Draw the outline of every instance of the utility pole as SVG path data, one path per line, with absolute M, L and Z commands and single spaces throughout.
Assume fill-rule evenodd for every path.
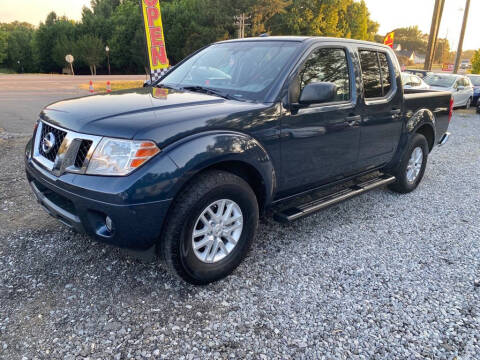
M 234 25 L 238 26 L 238 38 L 244 38 L 245 36 L 245 27 L 249 25 L 251 25 L 244 22 L 250 18 L 251 17 L 247 17 L 243 12 L 240 16 L 236 16 L 234 17 L 236 21 Z
M 456 57 L 453 74 L 457 74 L 458 72 L 459 66 L 461 59 L 463 48 L 463 44 L 468 18 L 470 4 L 470 0 L 466 0 L 464 15 L 461 32 L 460 36 L 459 41 Z
M 425 70 L 431 70 L 433 63 L 433 58 L 438 37 L 438 34 L 445 1 L 446 0 L 435 0 L 435 4 L 433 13 L 432 18 L 431 27 L 430 31 L 426 57 L 424 67 Z
M 433 50 L 431 63 L 433 66 L 434 60 L 435 62 L 435 56 L 438 44 L 438 38 L 440 31 L 440 26 L 444 8 L 445 2 L 445 0 L 441 0 L 440 9 L 439 13 L 438 26 L 435 36 Z

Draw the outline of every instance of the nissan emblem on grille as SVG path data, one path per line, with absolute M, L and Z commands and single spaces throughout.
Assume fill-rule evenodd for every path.
M 56 142 L 54 134 L 51 132 L 50 132 L 46 134 L 42 140 L 42 149 L 45 154 L 48 154 L 54 147 Z
M 79 133 L 58 127 L 41 120 L 35 134 L 35 143 L 33 155 L 35 162 L 55 175 L 59 176 L 66 172 L 80 174 L 84 174 L 93 151 L 100 142 L 103 137 Z

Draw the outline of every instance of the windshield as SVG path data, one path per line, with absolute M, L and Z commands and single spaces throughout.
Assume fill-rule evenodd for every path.
M 266 95 L 274 82 L 278 78 L 300 44 L 296 42 L 264 41 L 250 41 L 246 42 L 235 42 L 214 44 L 196 54 L 177 67 L 160 82 L 159 86 L 168 86 L 176 88 L 202 87 L 214 90 L 221 94 L 241 100 L 264 101 Z
M 480 76 L 468 76 L 474 86 L 480 86 Z
M 448 88 L 452 87 L 456 79 L 456 76 L 446 75 L 432 74 L 428 76 L 423 80 L 429 85 L 432 86 Z

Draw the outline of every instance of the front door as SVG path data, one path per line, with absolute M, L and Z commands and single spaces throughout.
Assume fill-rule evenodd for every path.
M 281 193 L 287 193 L 310 186 L 320 185 L 349 174 L 353 171 L 357 160 L 361 118 L 358 113 L 356 103 L 356 92 L 351 59 L 348 49 L 341 46 L 331 46 L 314 48 L 296 71 L 289 86 L 289 96 L 290 110 L 281 120 L 282 175 L 279 189 Z M 335 98 L 332 102 L 305 106 L 298 105 L 299 97 L 304 87 L 311 82 L 333 82 L 337 87 L 337 92 Z
M 367 49 L 359 51 L 364 93 L 364 98 L 362 114 L 361 135 L 359 155 L 359 165 L 365 170 L 378 167 L 390 161 L 393 156 L 399 142 L 403 126 L 402 113 L 403 94 L 399 88 L 400 76 L 395 73 L 392 61 L 387 52 Z

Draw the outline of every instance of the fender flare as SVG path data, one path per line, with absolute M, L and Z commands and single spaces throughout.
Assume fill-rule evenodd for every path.
M 175 184 L 170 191 L 170 197 L 173 198 L 177 195 L 181 188 L 198 173 L 210 167 L 226 162 L 233 161 L 243 163 L 248 166 L 255 169 L 261 179 L 265 196 L 264 204 L 268 204 L 271 202 L 276 189 L 276 175 L 272 160 L 265 148 L 254 138 L 247 134 L 233 131 L 220 130 L 196 134 L 188 137 L 168 146 L 164 149 L 164 153 L 175 163 L 178 168 Z
M 436 120 L 434 115 L 432 111 L 428 109 L 419 109 L 415 113 L 411 114 L 407 113 L 407 118 L 408 120 L 406 124 L 407 132 L 410 134 L 415 133 L 421 126 L 425 125 L 429 125 L 433 131 L 434 139 L 436 135 L 435 133 L 436 129 Z
M 434 142 L 435 144 L 436 130 L 436 120 L 434 115 L 432 111 L 428 109 L 420 109 L 414 112 L 412 111 L 407 112 L 406 117 L 407 118 L 406 125 L 406 129 L 400 139 L 396 154 L 390 162 L 386 167 L 387 171 L 388 171 L 395 167 L 401 159 L 408 144 L 413 135 L 424 125 L 429 126 L 433 132 Z

